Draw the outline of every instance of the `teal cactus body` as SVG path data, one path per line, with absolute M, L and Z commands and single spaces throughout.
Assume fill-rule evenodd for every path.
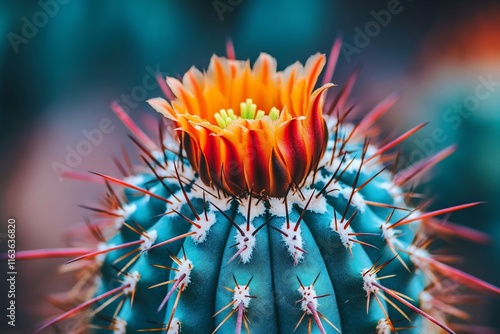
M 454 269 L 429 253 L 428 247 L 435 235 L 453 229 L 453 225 L 437 220 L 438 216 L 476 205 L 472 203 L 425 213 L 411 204 L 412 193 L 402 187 L 450 153 L 450 148 L 424 161 L 395 173 L 388 168 L 393 159 L 387 152 L 423 126 L 418 126 L 380 148 L 374 145 L 378 133 L 371 124 L 396 101 L 390 96 L 355 125 L 346 122 L 346 100 L 353 83 L 352 77 L 336 98 L 324 105 L 324 96 L 330 84 L 333 66 L 329 66 L 321 87 L 313 90 L 326 58 L 322 55 L 312 56 L 304 66 L 297 63 L 279 73 L 274 59 L 263 53 L 251 69 L 249 63 L 213 56 L 208 71 L 203 73 L 192 67 L 181 80 L 170 78 L 161 84 L 169 101 L 154 98 L 149 104 L 174 123 L 177 135 L 167 135 L 160 120 L 158 146 L 137 127 L 116 103 L 112 108 L 135 135 L 143 164 L 134 168 L 116 161 L 123 175 L 121 179 L 94 172 L 96 179 L 106 183 L 107 193 L 101 207 L 88 207 L 97 213 L 96 221 L 87 224 L 97 241 L 90 250 L 41 251 L 47 257 L 82 253 L 68 263 L 80 272 L 76 295 L 69 294 L 70 310 L 42 325 L 40 331 L 77 314 L 84 315 L 74 331 L 116 334 L 147 332 L 163 332 L 168 334 L 229 333 L 396 333 L 454 333 L 452 327 L 467 328 L 454 318 L 463 318 L 463 313 L 455 306 L 464 300 L 457 293 L 457 286 L 498 293 L 498 288 Z M 18 256 L 30 259 L 34 254 L 29 252 Z M 463 229 L 453 235 L 467 236 Z M 334 52 L 341 52 L 338 40 Z M 113 186 L 125 187 L 118 193 Z
M 415 211 L 405 205 L 399 187 L 393 184 L 392 176 L 387 170 L 377 175 L 383 167 L 374 160 L 364 163 L 376 150 L 358 141 L 345 146 L 340 154 L 340 139 L 349 135 L 340 125 L 339 130 L 330 132 L 329 147 L 316 173 L 311 174 L 300 189 L 292 190 L 283 198 L 257 198 L 250 195 L 240 198 L 204 191 L 187 161 L 180 162 L 176 155 L 169 154 L 166 161 L 160 160 L 162 167 L 155 167 L 157 174 L 171 175 L 160 183 L 152 173 L 141 174 L 128 181 L 173 202 L 166 203 L 137 192 L 127 192 L 128 214 L 118 232 L 107 244 L 115 245 L 142 240 L 140 256 L 131 264 L 135 254 L 126 256 L 130 248 L 109 253 L 104 260 L 102 282 L 98 289 L 98 295 L 132 280 L 139 274 L 132 307 L 129 297 L 114 318 L 120 299 L 97 313 L 92 322 L 102 326 L 110 325 L 104 319 L 119 319 L 125 323 L 128 332 L 157 327 L 146 323 L 170 324 L 172 334 L 180 323 L 181 333 L 211 333 L 219 326 L 218 333 L 234 333 L 236 326 L 238 308 L 242 305 L 246 324 L 252 333 L 292 333 L 297 325 L 297 333 L 307 333 L 313 316 L 309 306 L 318 312 L 320 321 L 326 332 L 370 333 L 386 320 L 382 306 L 396 319 L 403 317 L 394 309 L 390 309 L 383 298 L 379 298 L 380 306 L 372 295 L 367 315 L 367 295 L 370 273 L 363 277 L 365 271 L 394 258 L 391 246 L 409 250 L 418 222 L 391 231 L 389 225 L 403 220 Z M 405 253 L 399 257 L 413 270 L 409 271 L 396 259 L 383 269 L 382 274 L 393 274 L 397 277 L 384 281 L 385 286 L 411 297 L 417 303 L 425 282 Z M 366 201 L 384 203 L 401 209 L 384 208 L 366 205 Z M 150 246 L 185 235 L 190 236 L 147 250 Z M 126 273 L 118 274 L 112 267 L 122 268 L 127 263 Z M 321 333 L 318 324 L 313 321 L 313 333 Z M 179 175 L 185 195 L 180 188 L 175 169 L 179 170 Z M 168 302 L 162 308 L 162 302 L 168 293 Z M 172 194 L 166 188 L 178 190 Z M 158 266 L 174 268 L 169 270 Z

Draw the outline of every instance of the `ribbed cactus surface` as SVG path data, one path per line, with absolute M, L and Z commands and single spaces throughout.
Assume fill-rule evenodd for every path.
M 155 173 L 140 174 L 127 181 L 169 201 L 160 200 L 136 191 L 128 191 L 123 224 L 119 224 L 117 234 L 106 243 L 104 247 L 142 241 L 134 254 L 127 248 L 109 253 L 104 260 L 102 278 L 97 294 L 101 294 L 127 283 L 136 287 L 125 290 L 131 295 L 120 309 L 121 298 L 97 313 L 93 322 L 103 326 L 110 317 L 124 323 L 129 332 L 156 326 L 146 324 L 150 321 L 166 325 L 173 334 L 180 325 L 183 333 L 211 333 L 217 328 L 219 333 L 233 333 L 241 324 L 252 333 L 291 333 L 296 329 L 298 333 L 317 332 L 335 332 L 368 333 L 383 327 L 386 320 L 382 307 L 396 318 L 401 318 L 397 311 L 389 309 L 384 298 L 373 297 L 368 301 L 367 295 L 379 291 L 373 284 L 375 277 L 390 274 L 397 276 L 383 281 L 384 285 L 412 298 L 417 305 L 424 281 L 406 254 L 400 254 L 400 259 L 408 265 L 410 272 L 397 260 L 392 261 L 378 274 L 378 267 L 399 253 L 395 248 L 409 250 L 418 222 L 396 228 L 390 226 L 416 214 L 405 205 L 400 188 L 393 183 L 392 176 L 374 159 L 367 162 L 376 150 L 361 140 L 352 139 L 348 145 L 343 145 L 341 139 L 349 136 L 352 128 L 339 126 L 332 118 L 327 151 L 316 172 L 310 174 L 300 187 L 292 187 L 285 197 L 263 198 L 249 194 L 243 197 L 227 196 L 204 188 L 187 161 L 182 162 L 177 155 L 167 153 L 167 160 L 159 155 Z M 387 207 L 371 206 L 370 203 L 384 203 Z M 112 268 L 121 268 L 122 274 Z

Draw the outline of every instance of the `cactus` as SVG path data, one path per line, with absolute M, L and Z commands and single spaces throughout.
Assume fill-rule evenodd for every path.
M 277 72 L 275 59 L 263 53 L 254 64 L 235 60 L 230 44 L 227 58 L 214 56 L 206 72 L 191 68 L 180 81 L 171 77 L 161 83 L 168 100 L 156 98 L 148 102 L 174 125 L 175 134 L 166 131 L 163 118 L 159 124 L 159 145 L 134 124 L 116 103 L 112 108 L 135 135 L 132 139 L 140 150 L 142 164 L 132 169 L 116 160 L 123 178 L 94 173 L 92 179 L 104 181 L 107 192 L 101 207 L 87 207 L 97 213 L 96 221 L 86 223 L 96 240 L 90 248 L 19 252 L 18 258 L 74 256 L 66 265 L 79 273 L 77 286 L 66 297 L 71 309 L 43 324 L 38 330 L 43 330 L 69 318 L 79 318 L 74 331 L 117 334 L 142 332 L 191 333 L 391 333 L 454 332 L 468 327 L 455 319 L 465 316 L 455 305 L 466 299 L 456 293 L 457 286 L 464 286 L 471 290 L 499 293 L 499 289 L 445 264 L 446 259 L 431 255 L 428 247 L 436 234 L 453 230 L 453 226 L 436 217 L 477 205 L 472 203 L 430 212 L 411 204 L 413 194 L 404 188 L 423 172 L 450 153 L 448 149 L 414 166 L 393 173 L 388 167 L 395 156 L 388 151 L 423 127 L 419 125 L 380 148 L 373 144 L 379 135 L 373 124 L 397 100 L 391 95 L 354 125 L 344 121 L 352 108 L 346 107 L 354 76 L 334 99 L 326 99 L 341 41 L 336 41 L 328 62 L 324 55 L 316 54 L 303 65 L 297 63 Z M 314 88 L 325 63 L 327 67 L 321 88 Z M 453 234 L 468 237 L 468 232 L 462 230 Z

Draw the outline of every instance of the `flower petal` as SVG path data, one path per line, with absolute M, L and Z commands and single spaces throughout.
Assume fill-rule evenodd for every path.
M 173 110 L 171 106 L 165 99 L 161 98 L 153 98 L 146 101 L 158 112 L 162 114 L 169 119 L 174 120 L 178 119 L 177 118 L 175 111 Z
M 268 191 L 269 196 L 284 196 L 292 181 L 291 177 L 284 163 L 277 153 L 273 147 L 271 154 L 270 165 L 269 163 L 270 188 Z
M 306 62 L 304 69 L 307 76 L 306 78 L 307 82 L 306 92 L 308 97 L 310 95 L 325 64 L 326 63 L 326 59 L 325 55 L 317 53 L 309 58 Z
M 328 88 L 332 87 L 334 85 L 330 83 L 321 87 L 314 92 L 312 96 L 312 103 L 306 116 L 303 134 L 307 145 L 307 151 L 311 158 L 311 164 L 309 170 L 310 171 L 316 168 L 319 161 L 325 150 L 328 136 L 328 130 L 323 115 L 323 106 L 324 94 Z
M 255 130 L 249 130 L 244 133 L 243 148 L 245 158 L 243 162 L 245 167 L 245 175 L 246 181 L 250 189 L 255 193 L 259 193 L 267 188 L 270 181 L 270 176 L 267 172 L 269 164 L 270 154 L 270 145 L 266 136 L 263 136 L 263 131 Z
M 286 123 L 279 129 L 279 133 L 278 135 L 279 141 L 277 142 L 279 151 L 287 168 L 293 179 L 299 182 L 303 179 L 308 171 L 308 167 L 310 164 L 311 156 L 307 150 L 307 146 L 302 136 L 298 135 L 303 133 L 303 128 L 302 121 L 296 118 Z
M 221 136 L 222 137 L 218 137 L 224 150 L 222 162 L 222 185 L 227 189 L 233 194 L 238 194 L 246 192 L 249 190 L 246 182 L 243 167 L 243 160 L 242 162 L 243 155 L 239 152 L 234 144 L 229 140 Z

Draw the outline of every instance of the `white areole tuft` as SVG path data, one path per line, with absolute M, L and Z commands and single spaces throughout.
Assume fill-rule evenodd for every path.
M 124 285 L 130 285 L 124 289 L 123 292 L 125 295 L 132 294 L 135 290 L 137 283 L 138 282 L 140 278 L 140 274 L 136 271 L 126 275 L 124 281 Z
M 206 240 L 208 232 L 209 232 L 212 226 L 216 221 L 216 215 L 211 211 L 204 214 L 204 213 L 200 215 L 200 220 L 194 222 L 199 225 L 199 227 L 194 225 L 192 226 L 191 231 L 195 232 L 197 233 L 191 236 L 194 242 L 197 244 L 203 243 Z
M 236 247 L 238 250 L 236 254 L 239 254 L 240 258 L 243 263 L 248 263 L 252 256 L 256 243 L 256 238 L 253 234 L 256 228 L 251 224 L 242 223 L 244 224 L 238 225 L 243 232 L 243 236 L 240 232 L 240 230 L 236 231 L 235 239 L 237 243 Z
M 115 317 L 113 321 L 112 325 L 114 329 L 113 334 L 126 334 L 127 321 L 118 317 Z
M 140 239 L 145 241 L 140 245 L 141 252 L 142 251 L 146 251 L 156 242 L 158 235 L 156 230 L 151 230 L 147 232 L 143 232 Z
M 122 206 L 124 207 L 118 209 L 113 212 L 122 217 L 117 217 L 115 220 L 115 224 L 114 224 L 116 229 L 120 229 L 122 226 L 124 221 L 130 217 L 136 210 L 137 208 L 136 204 L 132 203 L 128 204 Z
M 317 295 L 316 290 L 315 292 L 314 286 L 310 285 L 309 286 L 299 287 L 298 290 L 301 294 L 302 295 L 302 299 L 300 300 L 301 304 L 301 309 L 309 314 L 313 314 L 311 310 L 308 306 L 309 303 L 311 303 L 313 307 L 313 309 L 317 310 L 319 306 Z
M 377 332 L 375 333 L 380 334 L 391 334 L 393 333 L 392 328 L 392 326 L 388 319 L 383 318 L 379 320 L 376 327 Z
M 300 225 L 295 229 L 295 224 L 291 222 L 290 223 L 284 222 L 280 230 L 284 233 L 283 235 L 283 239 L 288 250 L 290 254 L 294 260 L 294 264 L 297 265 L 303 257 L 303 242 L 301 234 L 301 230 Z
M 246 286 L 239 285 L 235 287 L 234 292 L 233 299 L 234 303 L 233 305 L 233 309 L 237 309 L 241 303 L 242 305 L 243 303 L 244 309 L 248 308 L 251 298 L 249 288 L 250 287 Z
M 178 260 L 179 262 L 177 269 L 175 272 L 175 280 L 179 283 L 178 288 L 182 288 L 183 291 L 188 285 L 191 282 L 190 277 L 192 271 L 194 266 L 191 260 L 183 258 L 182 258 Z
M 367 292 L 367 296 L 368 296 L 373 293 L 375 293 L 380 289 L 374 284 L 377 282 L 377 278 L 376 274 L 372 273 L 370 269 L 363 269 L 361 275 L 362 273 L 363 281 L 363 289 Z

